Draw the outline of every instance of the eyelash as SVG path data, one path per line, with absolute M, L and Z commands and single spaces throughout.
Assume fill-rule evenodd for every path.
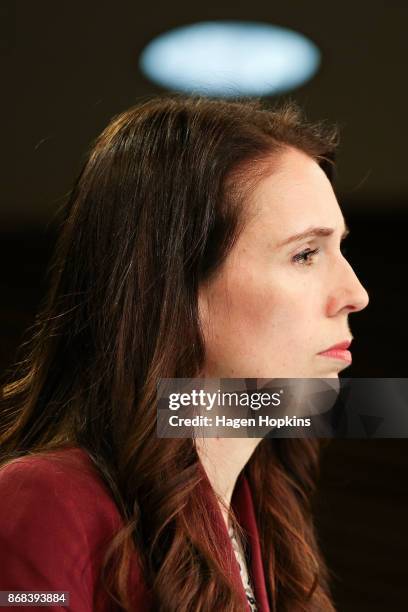
M 301 265 L 305 265 L 309 266 L 312 265 L 313 256 L 320 252 L 320 248 L 314 249 L 307 249 L 294 256 L 292 259 L 295 263 L 300 263 Z M 341 244 L 340 249 L 343 255 L 347 252 L 347 247 L 343 244 Z M 311 257 L 311 259 L 304 259 L 307 257 Z
M 300 263 L 302 265 L 310 265 L 312 264 L 307 262 L 311 262 L 311 259 L 304 259 L 305 257 L 312 256 L 318 253 L 320 249 L 318 248 L 317 248 L 313 250 L 307 249 L 296 255 L 291 259 L 296 263 Z

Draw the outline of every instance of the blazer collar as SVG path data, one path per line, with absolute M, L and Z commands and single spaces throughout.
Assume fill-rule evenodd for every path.
M 242 471 L 237 480 L 232 497 L 231 505 L 236 515 L 240 525 L 244 530 L 246 534 L 250 549 L 250 558 L 249 567 L 251 575 L 253 589 L 259 612 L 270 612 L 262 556 L 259 532 L 256 519 L 255 508 L 250 486 L 245 474 Z
M 249 483 L 242 471 L 237 480 L 232 497 L 231 504 L 240 525 L 243 528 L 249 544 L 250 558 L 248 566 L 258 610 L 260 612 L 270 612 L 263 566 L 259 533 L 257 525 L 254 504 Z M 212 516 L 219 540 L 220 550 L 224 550 L 226 565 L 226 569 L 237 588 L 241 592 L 243 599 L 248 606 L 247 600 L 240 573 L 238 564 L 229 534 L 217 499 L 204 469 L 201 464 L 205 479 L 200 483 L 203 487 L 202 493 L 207 497 L 209 509 Z

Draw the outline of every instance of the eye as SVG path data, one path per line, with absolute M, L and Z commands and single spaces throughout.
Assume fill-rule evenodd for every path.
M 317 249 L 307 249 L 294 256 L 293 256 L 292 260 L 296 263 L 300 263 L 302 265 L 308 265 L 308 266 L 312 264 L 313 256 L 319 252 L 319 248 L 315 248 Z

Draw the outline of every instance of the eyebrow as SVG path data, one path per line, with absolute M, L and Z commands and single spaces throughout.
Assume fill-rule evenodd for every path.
M 278 243 L 277 247 L 279 248 L 286 245 L 294 242 L 298 242 L 306 238 L 315 237 L 326 237 L 332 235 L 335 231 L 335 229 L 327 227 L 311 227 L 301 232 L 296 234 L 295 234 Z M 342 241 L 350 232 L 350 230 L 346 224 L 345 224 L 341 239 Z

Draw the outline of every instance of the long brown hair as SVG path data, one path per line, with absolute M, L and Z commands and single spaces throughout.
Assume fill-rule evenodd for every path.
M 194 440 L 156 438 L 156 385 L 159 377 L 196 377 L 204 364 L 205 348 L 199 321 L 197 299 L 199 284 L 217 272 L 233 245 L 245 220 L 245 205 L 251 190 L 284 146 L 293 146 L 310 155 L 331 176 L 333 155 L 337 142 L 337 129 L 322 122 L 310 124 L 297 105 L 289 100 L 270 110 L 259 101 L 224 101 L 196 97 L 168 96 L 145 101 L 116 116 L 92 144 L 65 209 L 56 248 L 49 270 L 49 289 L 10 382 L 4 386 L 0 430 L 0 465 L 22 455 L 77 445 L 86 450 L 111 491 L 125 523 L 111 544 L 104 567 L 107 588 L 126 611 L 130 609 L 125 586 L 131 550 L 138 550 L 146 581 L 154 593 L 155 609 L 171 612 L 238 612 L 244 604 L 226 572 L 202 498 L 196 494 L 202 477 Z M 328 573 L 314 534 L 311 503 L 318 473 L 319 443 L 314 439 L 262 439 L 244 469 L 254 497 L 271 611 L 333 611 L 328 585 Z

